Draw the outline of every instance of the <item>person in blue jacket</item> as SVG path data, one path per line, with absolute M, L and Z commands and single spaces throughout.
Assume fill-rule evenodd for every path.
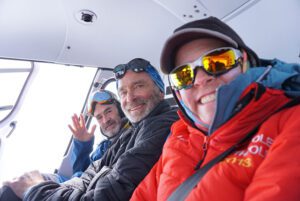
M 94 134 L 97 125 L 93 125 L 89 132 L 86 126 L 84 118 L 82 114 L 78 117 L 76 113 L 72 117 L 72 125 L 68 125 L 73 135 L 73 140 L 71 148 L 71 155 L 72 177 L 80 177 L 81 175 L 93 161 L 95 161 L 101 158 L 112 144 L 116 141 L 122 132 L 126 129 L 130 127 L 129 122 L 125 116 L 122 110 L 119 102 L 116 97 L 116 95 L 109 91 L 102 89 L 93 93 L 90 97 L 88 105 L 88 111 L 90 115 L 96 118 L 100 127 L 101 132 L 106 138 L 97 147 L 93 153 Z M 70 178 L 57 174 L 54 178 L 50 175 L 43 175 L 48 179 L 55 180 L 61 183 L 70 179 Z

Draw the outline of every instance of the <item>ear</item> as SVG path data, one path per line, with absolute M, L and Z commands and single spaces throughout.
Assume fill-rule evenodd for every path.
M 244 50 L 242 50 L 243 54 L 242 63 L 242 73 L 244 73 L 248 70 L 249 66 L 249 63 L 246 51 Z

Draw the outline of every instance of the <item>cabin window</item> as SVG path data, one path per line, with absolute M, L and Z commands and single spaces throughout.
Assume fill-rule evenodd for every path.
M 4 120 L 11 113 L 17 102 L 19 96 L 26 81 L 26 80 L 30 73 L 32 68 L 32 63 L 27 61 L 20 61 L 14 60 L 0 59 L 0 91 L 1 95 L 0 102 L 0 122 Z
M 24 95 L 24 100 L 17 114 L 12 120 L 17 122 L 15 130 L 9 138 L 2 137 L 2 141 L 0 153 L 0 183 L 14 177 L 22 174 L 26 171 L 37 170 L 47 173 L 52 173 L 60 165 L 66 148 L 72 135 L 67 125 L 71 123 L 71 116 L 75 113 L 80 113 L 88 93 L 97 68 L 70 66 L 46 63 L 34 63 L 36 72 L 30 86 Z M 26 77 L 26 73 L 7 73 L 7 63 L 0 68 L 0 82 L 1 96 L 0 101 L 2 107 L 7 106 L 14 105 Z M 31 62 L 25 63 L 24 69 L 31 67 Z M 16 63 L 17 67 L 23 65 L 23 63 Z M 3 94 L 4 89 L 9 96 Z M 4 109 L 1 113 L 7 113 Z M 6 115 L 1 115 L 2 118 Z M 10 67 L 11 69 L 16 67 Z M 8 78 L 3 77 L 8 76 Z

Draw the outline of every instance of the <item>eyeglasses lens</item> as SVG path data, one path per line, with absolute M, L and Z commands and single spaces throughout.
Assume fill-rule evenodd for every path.
M 116 66 L 113 71 L 116 79 L 121 79 L 124 75 L 126 71 L 126 66 L 125 64 L 121 64 L 117 66 Z
M 213 52 L 205 56 L 203 56 L 202 61 L 203 66 L 206 71 L 212 74 L 218 74 L 232 68 L 234 66 L 235 62 L 235 55 L 233 50 L 229 49 L 221 50 Z
M 194 72 L 191 66 L 189 65 L 183 65 L 175 70 L 172 74 L 170 74 L 171 81 L 173 84 L 174 87 L 175 85 L 178 90 L 179 90 L 183 88 L 186 88 L 193 83 L 194 76 Z

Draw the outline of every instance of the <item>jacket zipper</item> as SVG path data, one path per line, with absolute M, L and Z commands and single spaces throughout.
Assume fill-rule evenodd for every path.
M 206 136 L 204 140 L 204 142 L 202 146 L 203 153 L 203 157 L 202 158 L 196 165 L 194 169 L 195 171 L 199 169 L 201 166 L 206 156 L 208 144 L 208 136 Z

